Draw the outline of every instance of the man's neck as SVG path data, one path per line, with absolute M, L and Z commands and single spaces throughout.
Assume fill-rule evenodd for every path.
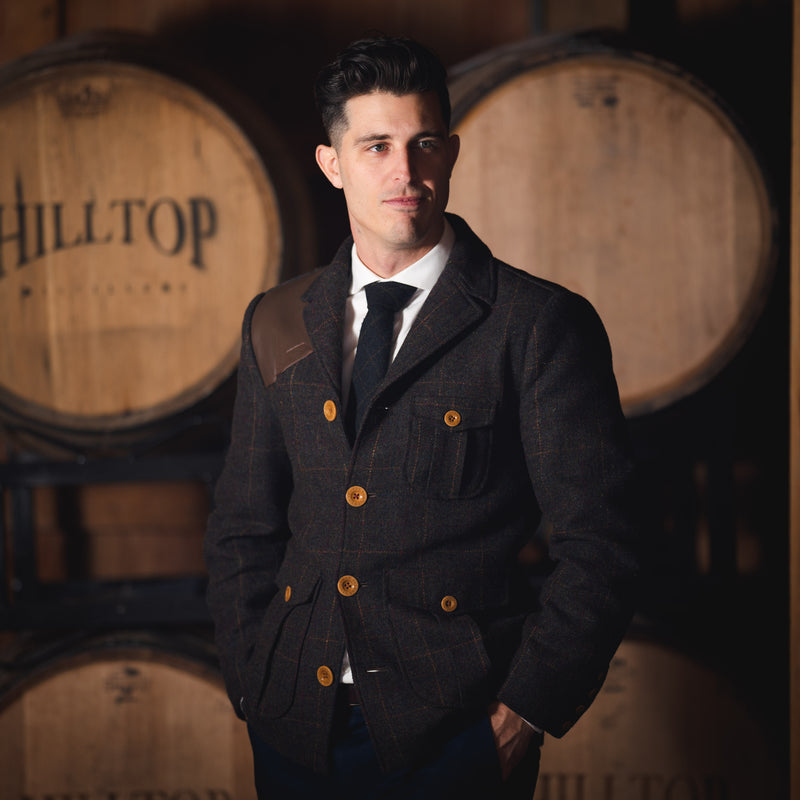
M 384 279 L 391 278 L 418 261 L 435 247 L 439 242 L 444 232 L 445 220 L 442 216 L 441 225 L 437 235 L 428 241 L 422 242 L 415 246 L 393 248 L 384 246 L 376 246 L 366 238 L 358 235 L 357 231 L 351 229 L 358 257 L 365 266 L 379 277 Z
M 396 254 L 382 254 L 378 257 L 367 252 L 366 257 L 356 243 L 356 250 L 361 261 L 369 270 L 379 277 L 385 279 L 393 277 L 421 259 L 425 255 L 432 250 L 435 245 L 411 251 L 405 250 Z

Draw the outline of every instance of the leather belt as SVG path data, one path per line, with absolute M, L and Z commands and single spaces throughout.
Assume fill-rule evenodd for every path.
M 355 685 L 351 683 L 339 683 L 339 697 L 347 706 L 357 706 L 361 705 L 361 701 Z

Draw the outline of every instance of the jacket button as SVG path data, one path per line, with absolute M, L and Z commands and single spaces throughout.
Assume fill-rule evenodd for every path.
M 335 402 L 331 400 L 326 400 L 323 407 L 323 412 L 326 419 L 331 422 L 335 420 L 337 415 L 337 408 Z
M 355 594 L 359 588 L 359 584 L 356 578 L 349 575 L 345 575 L 340 578 L 337 583 L 337 587 L 340 594 L 346 597 L 349 597 Z
M 460 424 L 462 419 L 461 415 L 458 411 L 454 410 L 448 410 L 444 416 L 444 420 L 445 424 L 449 427 L 455 427 Z
M 441 606 L 444 611 L 448 612 L 452 612 L 456 610 L 458 604 L 456 598 L 448 595 L 443 598 L 441 602 Z
M 333 684 L 333 671 L 328 667 L 323 665 L 318 668 L 317 673 L 317 681 L 323 686 L 327 687 Z
M 364 488 L 356 485 L 349 488 L 346 494 L 346 500 L 349 505 L 353 507 L 359 507 L 365 505 L 367 498 L 367 493 Z
M 291 586 L 287 585 L 285 589 L 284 596 L 284 598 L 285 602 L 289 602 L 291 597 L 292 591 Z

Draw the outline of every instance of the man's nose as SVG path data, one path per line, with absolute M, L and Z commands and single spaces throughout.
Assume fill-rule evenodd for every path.
M 394 171 L 395 179 L 399 181 L 411 182 L 415 176 L 416 172 L 414 157 L 412 153 L 407 149 L 400 148 L 395 152 Z

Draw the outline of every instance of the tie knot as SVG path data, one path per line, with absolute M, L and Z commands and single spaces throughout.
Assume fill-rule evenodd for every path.
M 412 295 L 416 291 L 416 287 L 397 282 L 388 282 L 384 281 L 368 284 L 365 289 L 369 309 L 389 311 L 395 313 L 404 307 Z

